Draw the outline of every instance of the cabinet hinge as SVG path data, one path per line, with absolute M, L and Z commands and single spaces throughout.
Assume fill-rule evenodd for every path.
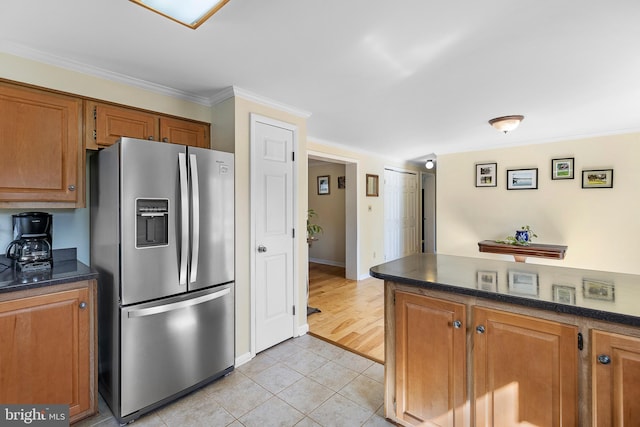
M 296 307 L 297 306 L 293 305 L 292 310 L 294 317 L 296 314 Z
M 583 336 L 582 333 L 578 333 L 577 340 L 578 348 L 581 352 L 583 350 L 584 346 Z
M 94 107 L 93 110 L 93 117 L 95 121 L 97 118 L 97 107 Z
M 93 138 L 95 140 L 97 140 L 97 132 L 94 128 L 93 132 L 92 130 Z

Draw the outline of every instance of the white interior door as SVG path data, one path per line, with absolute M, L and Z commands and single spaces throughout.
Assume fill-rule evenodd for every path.
M 289 125 L 252 115 L 252 195 L 255 230 L 254 235 L 255 301 L 254 305 L 255 351 L 259 352 L 294 336 L 295 317 L 294 312 L 294 204 L 294 179 L 293 156 L 295 136 L 295 128 Z
M 417 174 L 393 170 L 385 169 L 384 191 L 383 195 L 384 199 L 385 244 L 385 261 L 389 261 L 415 253 L 419 251 L 419 190 Z

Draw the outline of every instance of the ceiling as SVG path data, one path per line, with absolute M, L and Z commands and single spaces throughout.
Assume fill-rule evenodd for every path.
M 3 0 L 0 22 L 0 51 L 100 75 L 169 88 L 206 105 L 230 86 L 310 114 L 307 134 L 312 141 L 337 144 L 402 160 L 420 159 L 431 153 L 441 154 L 640 130 L 640 2 L 636 0 L 448 0 L 407 0 L 396 2 L 376 0 L 232 0 L 197 30 L 189 29 L 126 0 Z M 526 117 L 519 128 L 504 136 L 486 123 L 495 116 L 522 114 Z

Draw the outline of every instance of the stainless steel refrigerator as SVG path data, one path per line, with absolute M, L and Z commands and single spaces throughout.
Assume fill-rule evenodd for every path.
M 98 290 L 99 390 L 120 423 L 128 422 L 233 370 L 234 352 L 234 159 L 232 154 L 205 149 L 122 137 L 116 144 L 92 155 L 90 162 L 91 186 L 91 264 L 100 274 Z

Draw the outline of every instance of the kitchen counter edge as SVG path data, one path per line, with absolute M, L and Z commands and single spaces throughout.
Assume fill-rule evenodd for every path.
M 569 305 L 523 296 L 517 296 L 499 292 L 495 292 L 448 283 L 415 278 L 408 275 L 404 275 L 395 268 L 385 268 L 394 261 L 370 267 L 370 276 L 387 281 L 450 293 L 471 296 L 531 308 L 535 308 L 558 313 L 573 315 L 635 327 L 640 327 L 640 317 L 616 312 L 589 308 L 576 305 Z M 419 256 L 424 254 L 419 254 L 411 256 Z M 411 272 L 415 276 L 415 271 Z
M 0 273 L 0 294 L 58 285 L 99 278 L 98 272 L 76 259 L 76 253 L 75 249 L 68 249 L 54 250 L 54 257 L 53 266 L 50 271 L 44 271 L 27 274 L 23 274 L 17 273 L 11 266 L 11 260 L 4 257 L 0 257 L 0 265 L 8 267 Z

